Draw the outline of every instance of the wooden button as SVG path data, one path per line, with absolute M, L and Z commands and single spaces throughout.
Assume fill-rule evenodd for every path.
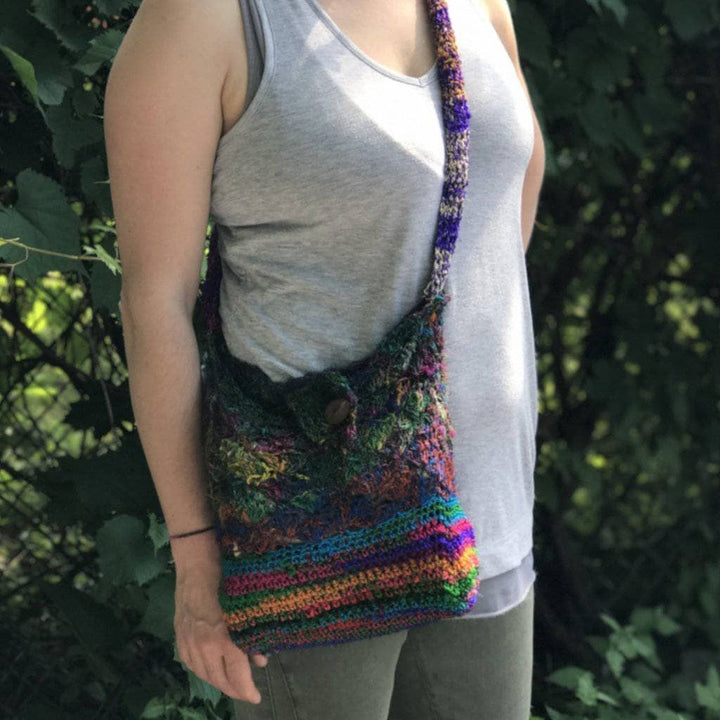
M 348 416 L 352 407 L 351 403 L 345 398 L 337 398 L 328 403 L 325 410 L 325 418 L 328 424 L 335 425 L 342 423 Z

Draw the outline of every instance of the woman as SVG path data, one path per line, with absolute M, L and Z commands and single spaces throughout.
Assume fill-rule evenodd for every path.
M 220 225 L 223 251 L 222 329 L 232 353 L 263 368 L 273 381 L 347 363 L 366 354 L 414 306 L 429 275 L 444 152 L 435 51 L 425 0 L 145 0 L 131 25 L 110 73 L 105 102 L 106 143 L 123 269 L 121 304 L 133 405 L 140 435 L 171 535 L 211 526 L 200 447 L 200 368 L 192 322 L 208 216 Z M 445 328 L 450 413 L 454 424 L 457 493 L 475 528 L 483 578 L 478 601 L 467 615 L 404 631 L 348 643 L 249 657 L 230 641 L 216 595 L 221 570 L 214 534 L 202 531 L 171 541 L 177 572 L 175 625 L 178 653 L 185 665 L 232 698 L 236 718 L 386 719 L 445 718 L 527 719 L 530 708 L 533 603 L 532 520 L 537 407 L 534 347 L 524 254 L 530 242 L 544 170 L 544 144 L 520 67 L 511 17 L 505 0 L 448 0 L 472 115 L 469 183 L 458 245 L 448 277 Z

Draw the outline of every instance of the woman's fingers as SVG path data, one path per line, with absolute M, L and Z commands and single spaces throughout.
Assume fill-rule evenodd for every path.
M 257 666 L 261 667 L 265 667 L 268 663 L 269 659 L 267 655 L 259 654 L 252 654 L 251 656 L 252 660 Z
M 247 655 L 232 643 L 224 626 L 209 632 L 206 625 L 202 634 L 186 642 L 178 642 L 178 656 L 184 665 L 200 679 L 212 685 L 225 694 L 236 699 L 259 703 L 262 699 L 258 690 L 253 681 Z M 224 656 L 228 652 L 232 653 L 233 660 L 230 672 L 227 671 Z
M 222 656 L 224 663 L 225 674 L 231 687 L 241 690 L 244 697 L 239 699 L 246 699 L 253 703 L 260 703 L 262 699 L 260 692 L 254 682 L 251 671 L 248 655 L 232 643 L 229 637 L 227 642 L 224 646 Z
M 253 679 L 247 654 L 235 645 L 231 640 L 225 627 L 210 639 L 205 640 L 200 648 L 199 653 L 202 675 L 204 679 L 225 694 L 233 698 L 257 704 L 261 702 L 262 697 Z

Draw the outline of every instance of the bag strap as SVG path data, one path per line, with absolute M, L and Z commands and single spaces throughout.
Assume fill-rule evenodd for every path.
M 458 235 L 468 180 L 469 162 L 468 146 L 470 117 L 461 64 L 455 36 L 450 20 L 446 0 L 427 0 L 436 42 L 438 72 L 440 81 L 442 110 L 446 145 L 444 172 L 445 177 L 439 210 L 434 253 L 433 272 L 423 292 L 428 301 L 443 293 L 446 278 Z
M 470 114 L 467 102 L 460 58 L 453 29 L 451 25 L 446 0 L 426 0 L 436 46 L 437 69 L 440 83 L 442 114 L 445 131 L 445 145 L 444 180 L 438 217 L 431 276 L 423 291 L 424 297 L 429 301 L 443 294 L 446 278 L 458 236 L 468 179 L 469 160 L 468 149 Z M 221 261 L 219 256 L 216 224 L 210 236 L 206 275 L 201 288 L 201 313 L 207 331 L 220 333 L 219 300 L 221 273 Z

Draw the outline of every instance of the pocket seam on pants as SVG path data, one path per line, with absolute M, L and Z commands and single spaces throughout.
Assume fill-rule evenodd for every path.
M 270 674 L 269 661 L 265 668 L 266 683 L 267 687 L 270 704 L 271 714 L 272 720 L 277 720 L 277 715 L 274 696 L 272 685 L 271 672 Z
M 281 662 L 279 655 L 276 655 L 277 664 L 285 686 L 290 702 L 292 706 L 293 716 L 293 720 L 298 720 L 297 709 L 296 702 L 291 690 L 286 674 Z
M 425 693 L 428 699 L 428 704 L 435 720 L 440 720 L 440 716 L 436 707 L 434 698 L 430 690 L 432 685 L 430 680 L 429 674 L 421 656 L 421 647 L 418 645 L 414 654 L 416 664 L 424 681 Z

